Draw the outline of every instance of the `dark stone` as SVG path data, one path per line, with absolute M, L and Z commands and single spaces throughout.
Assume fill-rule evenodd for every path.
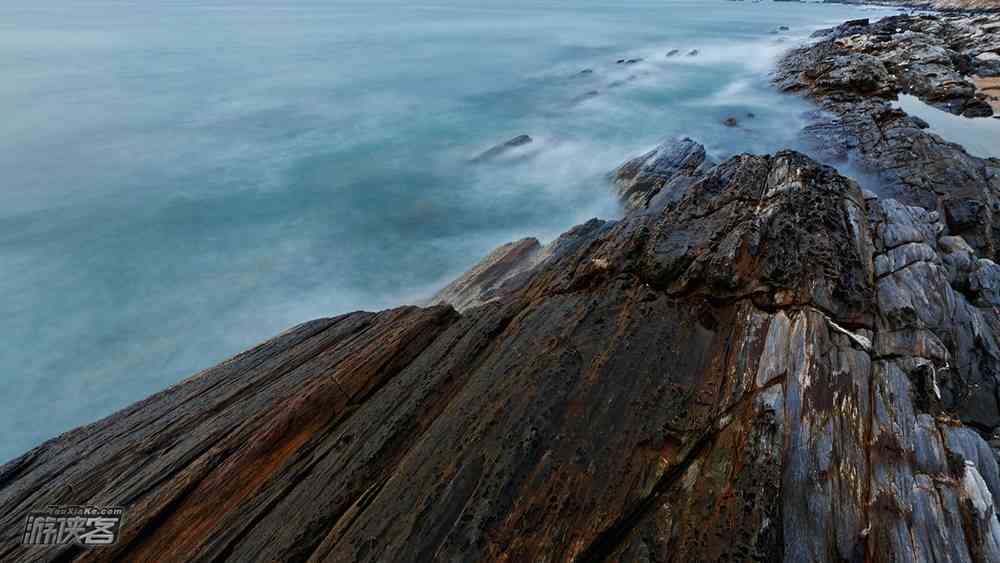
M 520 135 L 493 147 L 479 154 L 470 161 L 475 162 L 482 162 L 489 161 L 508 153 L 511 149 L 529 144 L 534 140 L 529 135 Z
M 850 160 L 865 173 L 870 174 L 882 195 L 946 214 L 951 234 L 962 236 L 984 257 L 996 260 L 1000 242 L 1000 224 L 994 225 L 993 214 L 982 211 L 993 207 L 1000 184 L 997 164 L 968 154 L 965 150 L 926 131 L 927 124 L 892 107 L 889 101 L 902 93 L 912 93 L 928 103 L 958 114 L 985 115 L 991 111 L 957 69 L 963 49 L 973 45 L 979 35 L 972 29 L 935 17 L 893 16 L 863 27 L 842 25 L 830 37 L 811 46 L 791 51 L 781 62 L 775 76 L 776 85 L 787 92 L 801 92 L 816 101 L 825 112 L 803 131 L 805 143 L 820 157 L 831 162 Z M 872 40 L 884 34 L 894 37 L 889 43 Z
M 1000 474 L 995 447 L 1000 426 L 1000 268 L 993 261 L 992 214 L 1000 161 L 976 159 L 928 134 L 884 97 L 899 87 L 872 62 L 828 42 L 789 53 L 775 79 L 783 88 L 807 95 L 823 109 L 809 133 L 883 173 L 880 197 L 803 153 L 741 154 L 714 165 L 694 140 L 670 141 L 620 167 L 613 176 L 627 210 L 621 221 L 588 220 L 543 247 L 531 237 L 500 247 L 437 297 L 448 304 L 354 313 L 307 322 L 104 419 L 64 434 L 0 466 L 0 561 L 353 561 L 872 561 L 1000 562 Z M 27 513 L 40 506 L 121 505 L 128 511 L 117 544 L 86 550 L 70 545 L 41 548 L 20 545 Z M 893 21 L 894 28 L 939 31 L 933 18 Z
M 646 209 L 655 200 L 662 203 L 653 207 L 659 209 L 669 200 L 679 200 L 689 185 L 703 176 L 706 169 L 713 164 L 707 157 L 704 146 L 688 138 L 665 142 L 654 149 L 625 163 L 613 173 L 619 197 L 627 209 Z
M 996 458 L 976 429 L 997 417 L 996 399 L 985 400 L 997 373 L 996 310 L 976 307 L 950 288 L 938 256 L 936 213 L 864 195 L 855 182 L 797 152 L 737 156 L 713 167 L 697 142 L 670 142 L 618 169 L 621 180 L 661 188 L 688 176 L 687 186 L 659 208 L 635 207 L 619 222 L 588 221 L 543 248 L 530 238 L 503 247 L 461 279 L 457 293 L 479 300 L 459 314 L 450 305 L 355 313 L 309 322 L 100 421 L 51 440 L 0 468 L 0 559 L 62 561 L 806 561 L 911 560 L 994 561 L 1000 553 L 991 541 L 1000 489 Z M 28 510 L 53 504 L 126 506 L 125 524 L 116 545 L 96 549 L 24 547 L 19 542 Z M 1000 273 L 987 264 L 979 285 L 994 294 Z M 951 238 L 940 245 L 941 253 L 971 252 L 963 242 Z M 956 404 L 974 428 L 947 417 Z
M 598 90 L 592 90 L 575 97 L 569 102 L 572 104 L 577 104 L 597 96 L 600 94 Z

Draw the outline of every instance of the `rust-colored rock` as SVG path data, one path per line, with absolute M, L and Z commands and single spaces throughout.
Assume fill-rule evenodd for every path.
M 307 323 L 110 417 L 56 438 L 0 468 L 3 561 L 600 561 L 814 561 L 877 560 L 929 548 L 937 560 L 986 561 L 998 553 L 992 542 L 1000 480 L 989 446 L 951 414 L 967 372 L 963 353 L 995 371 L 997 356 L 962 349 L 962 335 L 996 324 L 996 316 L 956 291 L 944 298 L 969 310 L 946 321 L 956 336 L 939 339 L 928 358 L 887 351 L 898 331 L 919 328 L 903 316 L 887 314 L 876 264 L 901 233 L 921 233 L 932 254 L 911 253 L 942 264 L 939 253 L 969 249 L 953 238 L 939 248 L 935 228 L 921 230 L 905 207 L 865 197 L 854 182 L 798 153 L 770 156 L 741 155 L 720 164 L 657 213 L 639 209 L 617 223 L 589 222 L 551 245 L 490 301 L 459 314 L 449 306 L 357 313 Z M 124 532 L 117 546 L 90 550 L 23 548 L 17 542 L 26 511 L 50 504 L 114 504 L 129 507 Z M 916 288 L 902 284 L 890 298 L 914 298 Z M 924 262 L 890 261 L 897 274 Z
M 356 313 L 309 322 L 92 425 L 69 432 L 0 467 L 0 561 L 281 561 L 285 562 L 576 561 L 1000 562 L 1000 472 L 992 443 L 999 428 L 1000 277 L 989 227 L 957 220 L 954 209 L 899 186 L 882 199 L 804 154 L 738 155 L 714 167 L 696 142 L 663 146 L 620 167 L 615 180 L 630 211 L 621 221 L 587 221 L 544 247 L 531 238 L 502 247 L 441 294 L 442 305 Z M 53 503 L 127 506 L 123 535 L 115 546 L 95 549 L 21 547 L 19 540 L 27 512 Z M 885 92 L 877 63 L 859 61 L 877 80 L 827 71 L 820 101 L 850 117 Z M 830 64 L 856 64 L 829 42 L 799 57 L 837 53 Z M 822 81 L 796 71 L 785 77 L 810 93 Z M 893 128 L 893 134 L 920 144 L 919 127 Z M 906 161 L 910 171 L 931 183 L 926 166 Z M 964 187 L 929 186 L 947 195 Z

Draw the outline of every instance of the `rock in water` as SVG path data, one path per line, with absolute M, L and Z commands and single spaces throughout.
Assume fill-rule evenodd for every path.
M 843 63 L 865 72 L 879 67 L 836 52 L 830 60 L 821 41 L 816 56 L 801 51 L 790 58 L 823 63 L 784 76 L 837 117 L 822 134 L 849 141 L 847 150 L 869 159 L 889 158 L 912 183 L 891 184 L 882 198 L 803 154 L 739 155 L 713 166 L 702 146 L 688 139 L 668 142 L 618 168 L 614 178 L 629 210 L 619 222 L 588 221 L 545 246 L 526 238 L 498 249 L 439 295 L 461 306 L 403 307 L 378 313 L 360 312 L 308 322 L 113 415 L 62 435 L 0 467 L 0 561 L 577 561 L 1000 562 L 1000 472 L 992 443 L 1000 427 L 1000 267 L 991 259 L 993 230 L 978 228 L 993 209 L 975 173 L 952 184 L 925 154 L 943 155 L 915 124 L 871 96 L 888 83 L 835 71 Z M 117 544 L 88 551 L 71 544 L 46 549 L 20 545 L 28 512 L 51 505 L 114 505 L 128 508 Z M 949 152 L 971 174 L 986 165 Z M 865 122 L 889 140 L 878 142 L 862 136 Z
M 968 59 L 968 48 L 980 48 L 994 40 L 971 24 L 931 17 L 893 16 L 872 24 L 845 24 L 831 31 L 828 39 L 792 52 L 780 63 L 775 81 L 786 91 L 803 93 L 817 102 L 825 112 L 804 130 L 805 140 L 817 153 L 832 161 L 852 160 L 877 178 L 881 193 L 904 203 L 938 211 L 951 232 L 964 237 L 983 258 L 997 259 L 1000 247 L 1000 222 L 993 216 L 1000 207 L 1000 161 L 972 156 L 962 148 L 924 130 L 927 124 L 891 106 L 889 99 L 907 91 L 957 114 L 982 102 L 975 97 L 975 87 L 964 79 L 959 63 Z
M 994 298 L 997 274 L 933 212 L 864 194 L 856 183 L 796 152 L 735 156 L 712 169 L 698 144 L 679 140 L 621 168 L 633 182 L 698 171 L 699 177 L 658 212 L 640 206 L 618 222 L 589 221 L 541 251 L 531 238 L 512 244 L 466 276 L 465 286 L 507 284 L 492 300 L 459 313 L 447 305 L 353 314 L 309 322 L 103 420 L 65 434 L 0 467 L 0 558 L 70 561 L 452 561 L 745 560 L 784 561 L 909 560 L 996 561 L 1000 476 L 990 447 L 980 435 L 997 429 L 998 310 L 981 305 Z M 23 548 L 18 542 L 28 510 L 51 504 L 123 505 L 129 508 L 118 543 L 100 550 Z
M 595 90 L 592 90 L 585 93 L 579 95 L 570 100 L 570 104 L 576 104 L 581 103 L 589 99 L 596 97 L 600 95 L 599 91 Z
M 536 238 L 527 238 L 499 246 L 470 270 L 441 290 L 430 299 L 430 304 L 449 304 L 457 309 L 462 310 L 488 302 L 498 297 L 497 293 L 503 283 L 516 275 L 533 267 L 541 251 L 541 246 Z
M 532 143 L 533 139 L 529 135 L 522 134 L 511 139 L 503 143 L 497 145 L 479 154 L 470 161 L 475 162 L 483 162 L 492 160 L 505 154 L 517 147 L 520 147 Z
M 656 148 L 622 165 L 614 174 L 619 197 L 627 210 L 652 208 L 658 210 L 669 201 L 680 199 L 689 185 L 702 176 L 711 164 L 702 145 L 688 138 L 667 141 Z

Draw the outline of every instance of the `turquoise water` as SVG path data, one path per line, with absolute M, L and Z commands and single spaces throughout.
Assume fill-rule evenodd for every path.
M 0 191 L 0 354 L 5 392 L 0 395 L 0 462 L 79 424 L 91 422 L 302 321 L 359 309 L 378 309 L 421 299 L 501 242 L 532 234 L 545 240 L 593 216 L 613 217 L 619 212 L 607 188 L 605 172 L 665 137 L 689 134 L 719 156 L 742 151 L 769 151 L 792 144 L 805 103 L 770 91 L 764 76 L 774 57 L 818 26 L 890 11 L 838 5 L 707 1 L 501 1 L 443 0 L 438 2 L 245 0 L 124 1 L 6 0 L 0 6 L 0 170 L 4 171 Z M 494 144 L 524 132 L 537 139 L 519 157 L 473 166 L 468 159 Z M 729 114 L 742 118 L 741 127 L 727 128 L 720 123 Z M 646 59 L 634 65 L 615 64 L 625 57 Z M 780 24 L 791 31 L 770 34 Z

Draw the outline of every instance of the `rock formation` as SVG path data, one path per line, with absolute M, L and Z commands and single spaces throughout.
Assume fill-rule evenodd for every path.
M 877 166 L 895 157 L 880 197 L 805 154 L 737 155 L 716 165 L 692 139 L 671 141 L 623 165 L 614 176 L 628 213 L 619 221 L 591 220 L 543 247 L 533 238 L 503 246 L 437 296 L 445 304 L 356 313 L 306 323 L 116 414 L 58 437 L 0 467 L 0 560 L 7 561 L 777 561 L 1000 561 L 1000 473 L 991 440 L 1000 424 L 997 379 L 1000 374 L 1000 269 L 993 261 L 999 242 L 991 218 L 996 178 L 993 165 L 929 135 L 882 99 L 893 79 L 875 55 L 853 51 L 834 37 L 791 55 L 778 78 L 785 87 L 809 95 L 834 117 L 807 133 L 841 141 L 843 154 Z M 52 503 L 128 506 L 122 537 L 114 547 L 41 549 L 17 544 L 27 511 Z
M 1000 1 L 996 0 L 904 0 L 900 1 L 888 0 L 823 0 L 828 3 L 861 4 L 873 4 L 895 6 L 906 6 L 921 9 L 931 9 L 945 11 L 967 12 L 974 11 L 987 11 L 994 12 L 1000 10 Z
M 522 134 L 490 148 L 471 159 L 471 162 L 477 163 L 490 161 L 502 156 L 506 155 L 514 149 L 530 144 L 534 140 L 528 135 Z
M 786 91 L 803 93 L 815 100 L 824 111 L 805 131 L 806 140 L 823 159 L 835 163 L 852 159 L 876 177 L 880 193 L 905 203 L 939 211 L 951 232 L 962 236 L 985 258 L 996 259 L 1000 215 L 1000 160 L 973 157 L 960 147 L 923 130 L 927 125 L 893 107 L 889 101 L 908 90 L 931 104 L 959 113 L 987 114 L 991 110 L 978 96 L 966 74 L 995 72 L 993 64 L 973 57 L 991 49 L 1000 51 L 1000 36 L 989 35 L 965 18 L 910 17 L 900 15 L 870 25 L 867 20 L 851 21 L 827 33 L 824 41 L 792 52 L 779 67 L 775 81 Z M 1000 22 L 1000 17 L 983 18 L 979 20 Z

